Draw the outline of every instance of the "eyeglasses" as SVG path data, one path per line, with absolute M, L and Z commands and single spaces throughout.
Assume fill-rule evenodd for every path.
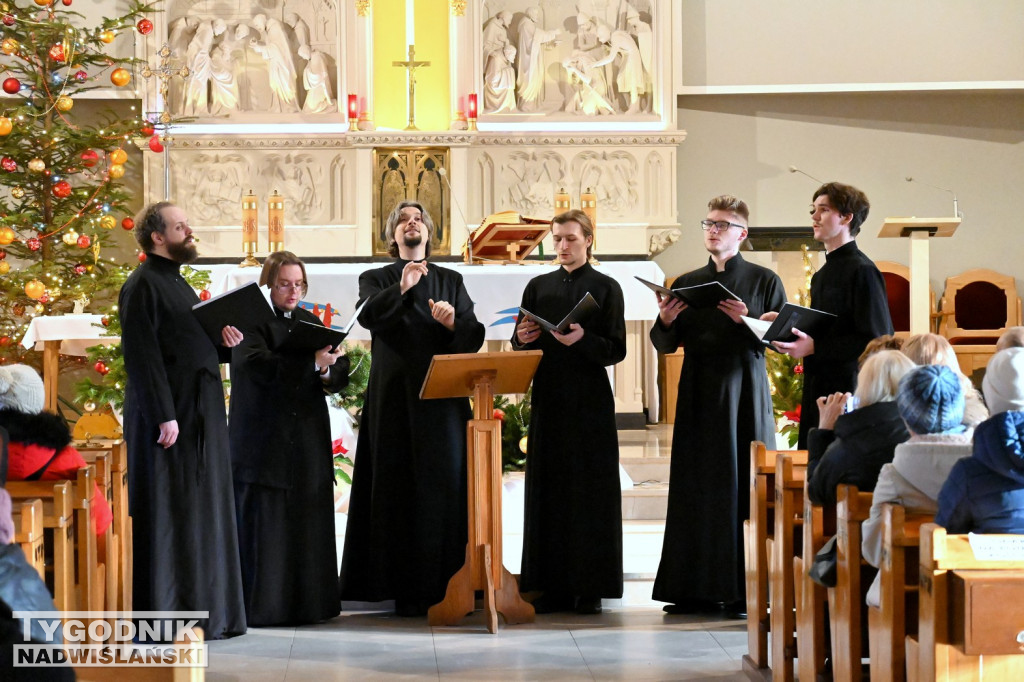
M 741 229 L 745 229 L 745 226 L 727 221 L 714 221 L 706 219 L 700 223 L 704 231 L 709 231 L 713 228 L 718 232 L 722 232 L 732 227 L 736 227 Z
M 287 292 L 291 290 L 300 291 L 305 287 L 305 282 L 303 281 L 292 283 L 286 283 L 275 285 L 275 289 L 280 292 Z

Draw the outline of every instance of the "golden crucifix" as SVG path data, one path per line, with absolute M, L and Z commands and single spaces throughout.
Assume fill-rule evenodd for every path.
M 408 125 L 405 130 L 410 131 L 414 131 L 418 130 L 415 125 L 415 86 L 416 82 L 415 73 L 415 69 L 421 67 L 426 67 L 431 65 L 431 61 L 416 61 L 415 56 L 414 45 L 408 45 L 408 61 L 393 61 L 393 66 L 406 68 L 408 71 L 409 91 L 408 118 Z

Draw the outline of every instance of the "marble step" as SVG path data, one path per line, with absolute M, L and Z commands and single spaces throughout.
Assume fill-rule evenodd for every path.
M 647 482 L 668 482 L 670 470 L 670 457 L 624 457 L 620 455 L 620 464 L 635 484 Z
M 634 485 L 632 489 L 622 490 L 622 512 L 623 520 L 659 520 L 663 522 L 666 517 L 668 498 L 668 482 L 641 482 Z

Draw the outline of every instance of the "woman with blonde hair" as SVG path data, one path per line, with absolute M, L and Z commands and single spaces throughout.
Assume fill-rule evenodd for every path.
M 961 371 L 954 348 L 945 337 L 935 334 L 929 333 L 910 336 L 905 342 L 901 351 L 917 365 L 941 365 L 949 368 L 958 376 L 966 403 L 963 419 L 963 424 L 971 430 L 990 415 L 984 403 L 981 394 L 973 385 L 968 377 Z
M 908 439 L 910 435 L 897 409 L 896 400 L 900 379 L 917 366 L 902 351 L 882 350 L 871 355 L 860 369 L 853 401 L 857 408 L 844 414 L 851 395 L 847 393 L 835 393 L 818 399 L 819 424 L 809 432 L 808 443 L 809 458 L 807 475 L 809 497 L 815 504 L 834 504 L 836 500 L 836 487 L 840 484 L 856 485 L 860 491 L 873 491 L 882 466 L 892 461 L 896 445 Z

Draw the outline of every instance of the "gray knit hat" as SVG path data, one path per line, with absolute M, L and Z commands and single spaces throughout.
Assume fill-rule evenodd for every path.
M 1024 348 L 1012 347 L 998 352 L 989 360 L 982 384 L 985 400 L 991 415 L 1007 411 L 1017 411 L 1024 410 Z
M 37 414 L 42 411 L 45 403 L 45 394 L 42 380 L 36 370 L 29 366 L 20 364 L 0 366 L 0 409 L 8 409 L 27 414 Z
M 952 431 L 962 424 L 965 406 L 965 400 L 959 379 L 955 373 L 946 366 L 936 365 L 926 365 L 912 370 L 900 380 L 897 398 L 897 406 L 900 415 L 906 423 L 908 428 L 916 434 L 934 434 Z

